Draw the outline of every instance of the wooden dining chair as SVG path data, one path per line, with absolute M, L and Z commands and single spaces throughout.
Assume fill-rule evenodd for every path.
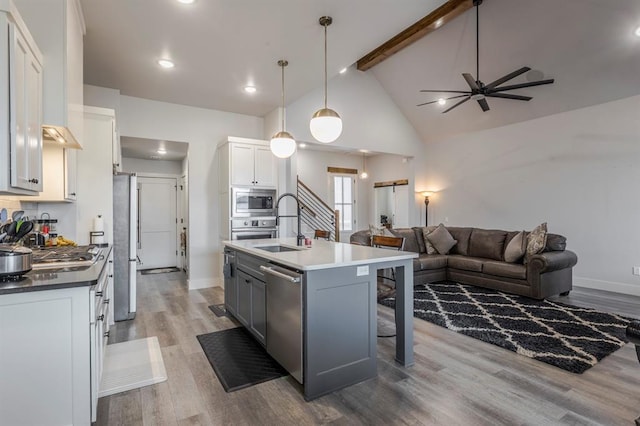
M 322 238 L 327 240 L 328 242 L 330 239 L 330 235 L 331 235 L 330 231 L 316 229 L 314 233 L 314 239 L 317 239 Z
M 393 249 L 400 251 L 404 249 L 405 238 L 401 237 L 395 237 L 379 235 L 373 235 L 371 241 L 371 246 L 373 247 Z M 377 279 L 389 280 L 393 282 L 395 287 L 395 268 L 389 268 L 391 271 L 391 278 L 385 276 L 385 270 L 382 270 L 381 275 L 377 275 Z M 377 337 L 388 338 L 395 337 L 396 333 L 391 334 L 377 334 Z M 397 314 L 394 308 L 394 319 Z

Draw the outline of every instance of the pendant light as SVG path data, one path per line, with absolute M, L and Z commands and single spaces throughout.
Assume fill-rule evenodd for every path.
M 324 16 L 319 19 L 320 25 L 324 26 L 324 108 L 320 109 L 314 113 L 310 122 L 310 131 L 314 138 L 320 142 L 325 143 L 330 143 L 335 141 L 340 135 L 342 131 L 342 121 L 337 112 L 327 107 L 327 28 L 332 22 L 332 18 L 328 16 Z
M 366 154 L 364 152 L 362 153 L 363 157 L 363 171 L 360 175 L 360 179 L 364 179 L 363 180 L 368 178 L 368 174 L 366 171 L 366 162 L 365 158 Z
M 284 73 L 284 69 L 288 64 L 288 60 L 279 60 L 277 64 L 281 67 L 282 73 L 282 130 L 273 135 L 270 144 L 270 149 L 275 156 L 279 158 L 289 158 L 296 150 L 296 143 L 292 135 L 285 131 L 285 96 Z

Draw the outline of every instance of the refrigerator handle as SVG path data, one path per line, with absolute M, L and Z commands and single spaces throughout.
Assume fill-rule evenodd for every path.
M 137 187 L 137 202 L 138 206 L 137 211 L 137 248 L 141 250 L 141 231 L 140 227 L 141 209 L 141 199 L 140 195 L 141 189 L 139 185 Z

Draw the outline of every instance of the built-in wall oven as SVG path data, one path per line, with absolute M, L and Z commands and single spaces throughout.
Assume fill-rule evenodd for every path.
M 276 221 L 274 217 L 269 217 L 267 218 L 235 218 L 231 220 L 231 239 L 234 240 L 262 239 L 271 238 L 275 238 L 277 235 Z
M 275 206 L 277 193 L 275 189 L 234 188 L 232 188 L 232 217 L 275 217 Z

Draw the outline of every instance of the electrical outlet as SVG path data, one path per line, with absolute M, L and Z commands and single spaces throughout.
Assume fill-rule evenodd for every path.
M 447 223 L 449 222 L 449 219 L 447 215 L 444 219 L 444 222 Z
M 634 266 L 632 271 L 633 275 L 640 275 L 640 267 L 636 266 Z

